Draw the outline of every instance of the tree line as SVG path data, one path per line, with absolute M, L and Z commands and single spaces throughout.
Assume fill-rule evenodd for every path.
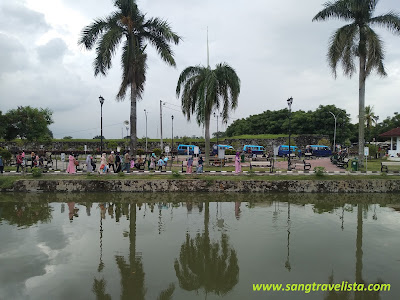
M 336 143 L 345 145 L 358 142 L 359 128 L 359 123 L 351 124 L 350 115 L 343 109 L 339 108 L 334 105 L 321 105 L 314 111 L 307 111 L 299 110 L 291 113 L 291 134 L 311 134 L 328 135 L 333 144 L 335 120 L 333 115 L 336 115 Z M 260 114 L 250 116 L 242 119 L 236 120 L 228 127 L 224 133 L 220 133 L 219 136 L 223 136 L 230 137 L 247 134 L 253 135 L 264 134 L 281 134 L 289 132 L 289 112 L 287 108 L 275 111 L 267 110 Z M 375 140 L 384 142 L 385 138 L 379 138 L 380 134 L 393 128 L 400 127 L 400 116 L 396 111 L 393 117 L 388 117 L 381 122 L 378 122 L 379 118 L 374 112 L 372 106 L 366 106 L 365 111 L 365 141 L 370 142 Z

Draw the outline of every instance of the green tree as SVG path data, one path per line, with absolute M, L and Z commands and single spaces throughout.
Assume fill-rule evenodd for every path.
M 66 140 L 70 140 L 74 138 L 71 136 L 65 136 L 61 139 Z
M 135 0 L 114 0 L 114 6 L 118 9 L 105 18 L 98 18 L 91 24 L 83 29 L 79 43 L 87 49 L 91 50 L 97 43 L 96 52 L 97 56 L 94 61 L 94 72 L 96 77 L 99 74 L 106 75 L 112 65 L 111 61 L 113 56 L 116 52 L 118 46 L 123 40 L 121 64 L 123 73 L 121 85 L 117 96 L 117 100 L 124 100 L 128 88 L 130 88 L 130 97 L 131 103 L 130 118 L 131 142 L 130 140 L 131 154 L 136 155 L 137 145 L 137 100 L 141 98 L 144 88 L 146 78 L 147 60 L 146 48 L 148 43 L 155 47 L 161 58 L 169 65 L 175 66 L 175 62 L 170 44 L 173 43 L 178 44 L 180 39 L 178 35 L 174 33 L 167 22 L 158 18 L 152 18 L 148 19 L 139 9 Z
M 240 80 L 234 69 L 225 63 L 217 65 L 215 69 L 211 69 L 210 67 L 196 66 L 187 67 L 180 75 L 177 85 L 176 92 L 177 97 L 181 97 L 182 111 L 189 121 L 192 114 L 196 114 L 196 120 L 199 125 L 204 123 L 205 129 L 205 149 L 206 163 L 209 163 L 210 145 L 210 117 L 214 110 L 222 110 L 221 116 L 224 122 L 228 121 L 230 110 L 237 108 L 238 98 L 240 91 Z
M 313 17 L 313 21 L 324 21 L 330 19 L 336 19 L 353 22 L 340 28 L 332 35 L 329 46 L 328 57 L 329 64 L 335 77 L 338 63 L 342 63 L 344 74 L 350 77 L 356 72 L 355 58 L 359 57 L 359 134 L 358 138 L 359 152 L 359 162 L 362 163 L 364 158 L 364 140 L 365 106 L 365 84 L 367 76 L 375 69 L 380 76 L 387 76 L 383 65 L 384 53 L 381 40 L 377 34 L 371 27 L 372 24 L 386 28 L 394 33 L 400 33 L 400 16 L 392 11 L 380 16 L 374 17 L 373 13 L 379 0 L 337 0 L 334 2 L 327 2 L 324 4 L 325 8 Z
M 49 125 L 53 123 L 52 116 L 52 111 L 48 109 L 37 108 L 33 108 L 29 106 L 24 107 L 20 106 L 16 109 L 13 109 L 8 111 L 3 117 L 3 121 L 5 125 L 4 132 L 4 138 L 7 140 L 11 140 L 16 138 L 25 139 L 29 141 L 38 141 L 43 138 L 47 135 L 52 137 L 52 134 L 48 127 Z
M 373 106 L 371 106 L 369 105 L 365 107 L 365 116 L 366 134 L 367 140 L 371 140 L 372 139 L 371 132 L 372 134 L 371 130 L 374 125 L 376 126 L 378 121 L 379 117 L 375 115 L 375 113 L 373 110 Z

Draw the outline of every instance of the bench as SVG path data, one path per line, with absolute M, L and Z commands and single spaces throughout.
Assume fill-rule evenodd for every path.
M 270 173 L 274 172 L 273 171 L 274 166 L 273 161 L 251 161 L 250 164 L 250 169 L 251 171 L 253 167 L 269 168 Z
M 306 159 L 313 159 L 313 154 L 310 152 L 306 153 L 304 153 L 305 160 Z
M 381 172 L 388 172 L 388 166 L 400 166 L 400 162 L 390 161 L 386 162 L 381 162 Z
M 344 168 L 348 168 L 349 158 L 344 158 L 341 160 L 337 160 L 336 165 L 339 167 Z
M 307 162 L 304 159 L 302 163 L 297 163 L 293 164 L 295 165 L 293 169 L 294 169 L 298 166 L 302 167 L 304 171 L 312 169 L 311 168 L 311 164 Z

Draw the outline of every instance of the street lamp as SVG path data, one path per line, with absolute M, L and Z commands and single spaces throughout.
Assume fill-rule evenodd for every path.
M 102 155 L 103 152 L 103 122 L 102 111 L 102 107 L 104 102 L 104 98 L 101 96 L 99 96 L 99 101 L 101 105 L 101 140 L 100 151 Z
M 335 123 L 334 128 L 334 152 L 336 152 L 336 130 L 337 116 L 333 113 L 330 111 L 329 112 L 334 118 Z M 339 112 L 337 115 L 338 115 L 341 113 Z
M 147 156 L 148 147 L 147 132 L 147 113 L 146 109 L 144 109 L 146 120 L 146 158 Z
M 218 127 L 218 113 L 217 115 L 214 111 L 214 117 L 216 117 L 217 119 L 217 150 L 219 145 L 219 140 L 218 135 L 219 137 Z
M 172 122 L 172 135 L 171 150 L 171 169 L 172 171 L 173 157 L 173 123 L 174 117 L 173 115 L 171 116 Z
M 290 172 L 291 168 L 291 148 L 290 144 L 291 128 L 291 106 L 293 102 L 293 98 L 291 96 L 287 101 L 289 109 L 289 150 L 288 165 L 288 169 Z

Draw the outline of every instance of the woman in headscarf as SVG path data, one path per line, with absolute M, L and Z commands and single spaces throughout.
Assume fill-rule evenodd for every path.
M 156 160 L 155 153 L 152 153 L 151 160 L 150 164 L 149 169 L 154 170 L 155 168 L 155 162 Z
M 107 160 L 106 153 L 103 153 L 101 157 L 101 165 L 99 170 L 100 174 L 101 172 L 106 173 L 108 171 Z
M 192 157 L 189 157 L 188 161 L 187 162 L 187 168 L 186 173 L 191 174 L 192 172 L 193 161 Z
M 75 159 L 73 155 L 71 153 L 69 156 L 69 161 L 68 166 L 66 171 L 68 172 L 66 173 L 75 174 L 76 172 Z
M 91 156 L 89 155 L 87 155 L 86 161 L 85 161 L 87 166 L 87 170 L 88 174 L 89 172 L 93 172 L 93 168 L 91 162 Z
M 237 152 L 235 158 L 235 172 L 236 174 L 241 172 L 241 163 L 240 154 L 241 153 Z

